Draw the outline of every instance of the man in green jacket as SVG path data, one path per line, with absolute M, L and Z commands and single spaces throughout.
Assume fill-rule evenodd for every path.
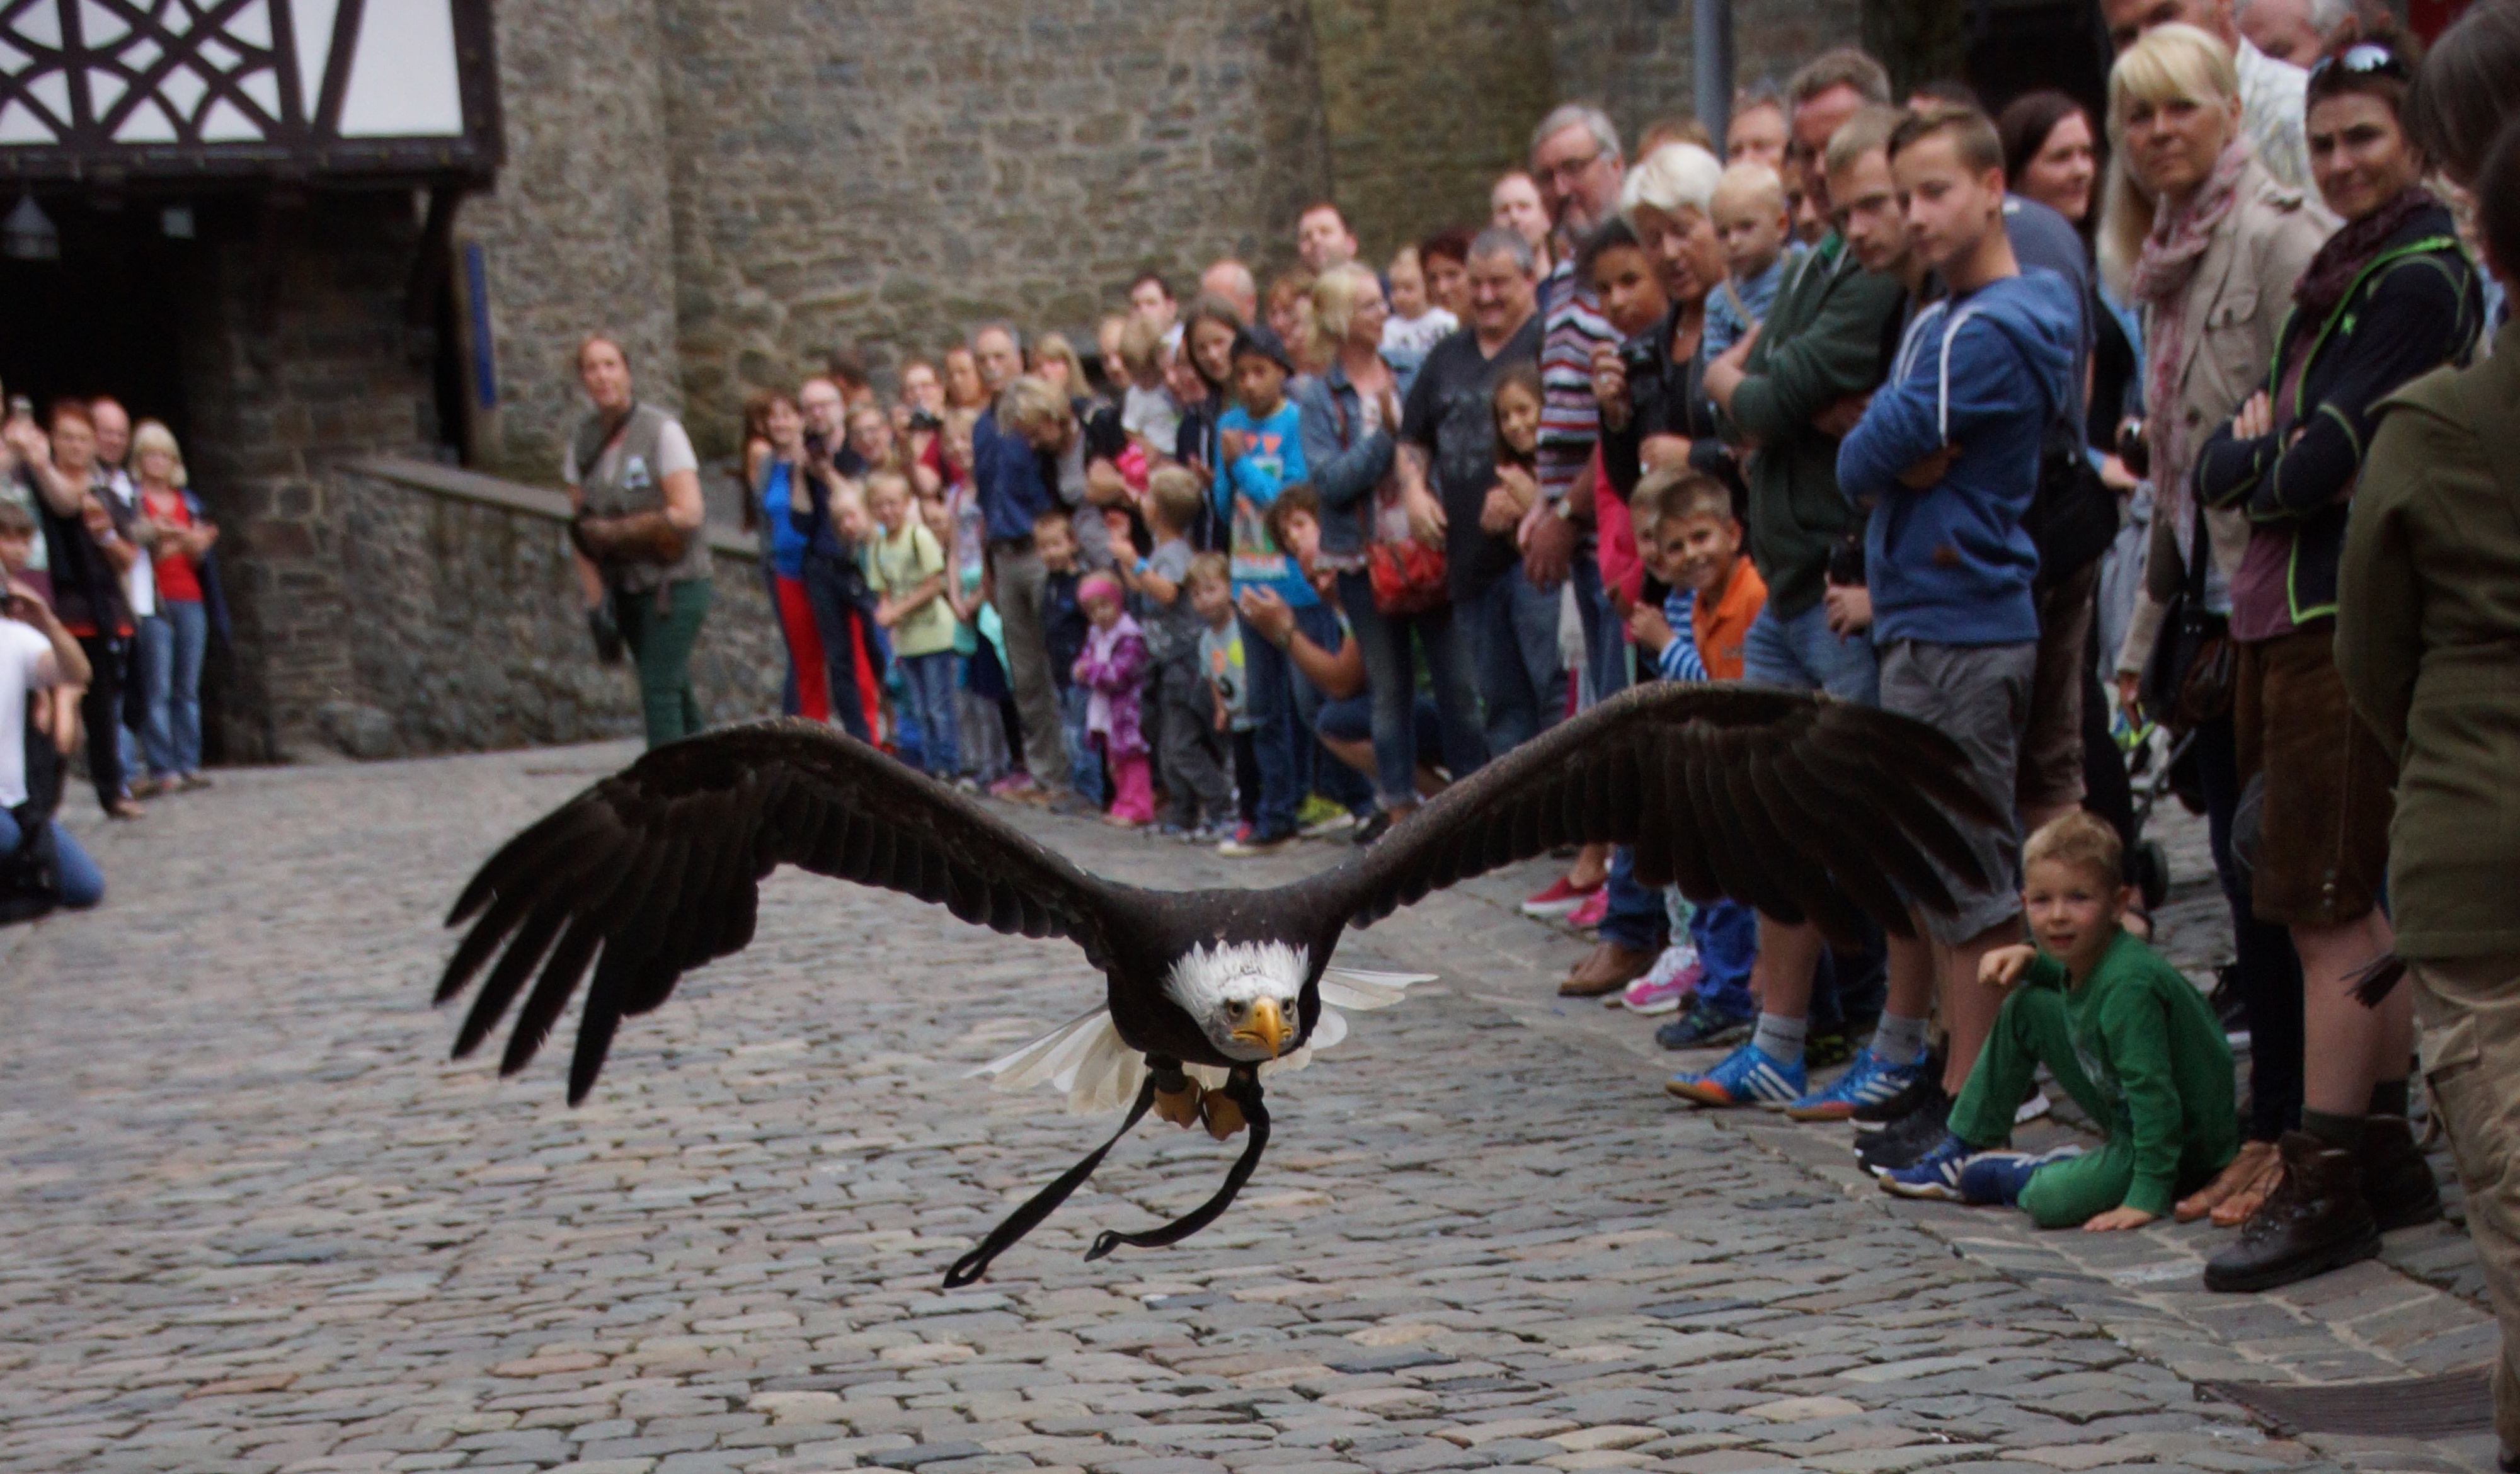
M 2520 873 L 2520 323 L 2501 328 L 2491 354 L 2465 370 L 2440 369 L 2390 396 L 2362 469 L 2340 560 L 2335 658 L 2353 705 L 2399 765 L 2387 871 L 2398 954 L 2409 962 L 2421 1060 L 2467 1195 L 2467 1221 L 2503 1336 L 2494 1390 L 2504 1468 L 2520 1467 L 2520 916 L 2512 878 Z M 2510 290 L 2520 282 L 2520 120 L 2507 125 L 2474 183 L 2490 270 Z M 2472 182 L 2453 155 L 2443 155 L 2455 177 Z
M 1805 255 L 1783 284 L 1764 327 L 1708 367 L 1705 381 L 1733 442 L 1748 448 L 1749 550 L 1769 596 L 1744 644 L 1745 679 L 1877 704 L 1879 679 L 1859 586 L 1824 601 L 1831 550 L 1860 537 L 1861 521 L 1839 491 L 1836 470 L 1839 439 L 1882 378 L 1906 290 L 1896 275 L 1873 269 L 1842 232 L 1846 201 L 1833 198 L 1841 223 Z M 1908 1089 L 1923 1056 L 1923 1018 L 1884 1019 L 1884 1031 L 1835 1087 L 1810 1094 L 1801 1050 L 1822 943 L 1816 928 L 1761 916 L 1753 987 L 1762 1001 L 1758 1031 L 1751 1042 L 1710 1072 L 1674 1078 L 1670 1093 L 1704 1105 L 1773 1104 L 1838 1118 Z M 1809 176 L 1831 191 L 1857 182 L 1836 167 L 1852 148 L 1887 181 L 1886 146 L 1895 112 L 1867 106 L 1825 137 L 1827 169 Z M 1798 132 L 1813 108 L 1797 108 Z M 1888 239 L 1905 241 L 1902 225 Z

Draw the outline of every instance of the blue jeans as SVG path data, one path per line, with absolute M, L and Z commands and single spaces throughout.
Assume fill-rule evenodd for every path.
M 956 655 L 950 648 L 930 653 L 897 657 L 897 667 L 902 677 L 904 701 L 912 708 L 922 739 L 924 772 L 950 782 L 959 771 L 956 705 Z
M 56 820 L 49 823 L 56 848 L 62 907 L 82 910 L 98 905 L 104 896 L 105 882 L 98 866 Z M 0 852 L 14 853 L 21 842 L 22 832 L 15 818 L 7 809 L 0 809 Z
M 1081 685 L 1071 685 L 1058 692 L 1062 746 L 1070 772 L 1070 787 L 1075 794 L 1100 809 L 1106 804 L 1101 755 L 1092 743 L 1087 726 L 1091 690 Z
M 846 733 L 862 741 L 872 740 L 872 731 L 857 678 L 860 658 L 880 675 L 887 656 L 871 614 L 853 601 L 847 571 L 829 558 L 809 556 L 803 559 L 800 578 L 824 648 L 831 709 Z M 788 709 L 794 710 L 792 687 L 788 697 Z
M 144 741 L 150 771 L 158 778 L 196 774 L 201 766 L 201 726 L 199 689 L 208 629 L 204 605 L 198 602 L 161 602 L 159 617 L 146 622 L 163 633 L 143 632 L 142 654 L 147 664 L 149 706 Z
M 1667 935 L 1667 916 L 1661 892 L 1639 883 L 1634 876 L 1634 848 L 1623 845 L 1613 848 L 1607 881 L 1608 894 L 1605 914 L 1598 931 L 1598 939 L 1637 952 L 1657 952 L 1664 946 Z
M 1694 906 L 1688 926 L 1689 939 L 1704 973 L 1694 992 L 1700 1001 L 1732 1017 L 1747 1018 L 1758 1009 L 1747 984 L 1758 950 L 1756 912 L 1745 904 L 1727 899 Z
M 1746 635 L 1744 646 L 1744 681 L 1824 692 L 1870 707 L 1879 705 L 1878 664 L 1874 648 L 1867 634 L 1841 638 L 1826 627 L 1824 604 L 1818 604 L 1791 618 L 1779 617 L 1773 603 L 1761 610 Z
M 1498 758 L 1555 724 L 1563 710 L 1564 687 L 1558 645 L 1559 595 L 1555 589 L 1541 591 L 1529 584 L 1518 561 L 1471 598 L 1465 609 L 1472 626 L 1471 642 L 1486 708 L 1485 731 L 1489 757 Z
M 1359 642 L 1367 670 L 1379 803 L 1385 808 L 1417 802 L 1416 771 L 1420 760 L 1440 750 L 1443 768 L 1457 782 L 1482 767 L 1488 756 L 1475 685 L 1451 603 L 1411 615 L 1384 615 L 1373 606 L 1369 574 L 1357 571 L 1339 576 L 1339 600 Z M 1412 720 L 1413 699 L 1418 702 L 1411 639 L 1413 633 L 1424 652 L 1437 717 L 1437 745 L 1430 750 Z
M 1582 704 L 1586 707 L 1623 692 L 1631 684 L 1625 628 L 1609 599 L 1609 591 L 1602 581 L 1595 543 L 1588 537 L 1575 558 L 1572 574 L 1586 649 Z
M 1310 689 L 1297 675 L 1290 657 L 1244 621 L 1240 621 L 1247 690 L 1246 714 L 1250 721 L 1260 790 L 1254 836 L 1267 841 L 1294 833 L 1297 809 L 1308 787 L 1304 775 L 1305 761 L 1317 746 L 1302 704 L 1319 705 L 1319 693 L 1312 691 L 1309 704 L 1299 696 L 1298 688 Z M 1316 603 L 1293 609 L 1297 629 L 1326 648 L 1335 648 L 1339 640 L 1336 618 L 1328 608 Z

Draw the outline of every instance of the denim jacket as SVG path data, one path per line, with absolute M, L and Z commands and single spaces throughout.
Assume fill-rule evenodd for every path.
M 1335 557 L 1362 554 L 1372 514 L 1373 493 L 1392 469 L 1395 447 L 1390 426 L 1368 429 L 1360 395 L 1341 366 L 1334 362 L 1324 375 L 1299 377 L 1290 387 L 1290 396 L 1299 407 L 1301 439 L 1309 482 L 1326 509 L 1320 524 L 1322 553 Z

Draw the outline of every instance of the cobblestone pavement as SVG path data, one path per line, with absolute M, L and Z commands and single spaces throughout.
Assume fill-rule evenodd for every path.
M 967 1291 L 940 1291 L 941 1270 L 1004 1210 L 1108 1129 L 963 1080 L 962 1071 L 1099 996 L 1071 948 L 999 939 L 904 899 L 788 874 L 768 886 L 754 948 L 691 978 L 660 1012 L 626 1024 L 590 1102 L 564 1107 L 559 1057 L 501 1083 L 486 1062 L 445 1063 L 454 1019 L 428 1009 L 444 905 L 490 845 L 627 754 L 615 746 L 388 765 L 244 772 L 95 838 L 112 888 L 107 909 L 0 936 L 0 1470 L 578 1469 L 603 1474 L 904 1468 L 946 1474 L 1050 1467 L 1140 1474 L 1524 1467 L 1871 1471 L 2485 1467 L 2487 1445 L 2283 1440 L 2191 1388 L 2198 1375 L 2328 1378 L 2476 1363 L 2494 1345 L 2447 1228 L 2415 1229 L 2378 1263 L 2274 1297 L 2206 1297 L 2193 1280 L 2202 1233 L 2031 1234 L 2012 1214 L 1898 1205 L 1854 1179 L 1842 1134 L 1674 1107 L 1642 1021 L 1549 996 L 1577 943 L 1510 914 L 1540 867 L 1477 881 L 1351 940 L 1341 959 L 1444 974 L 1273 1094 L 1279 1144 L 1231 1217 L 1180 1248 L 1079 1261 L 1095 1229 L 1143 1226 L 1206 1194 L 1232 1152 L 1198 1135 L 1145 1128 L 1059 1215 Z M 1172 885 L 1287 877 L 1341 852 L 1319 845 L 1248 867 L 1096 826 L 1025 816 L 1027 826 L 1107 872 Z

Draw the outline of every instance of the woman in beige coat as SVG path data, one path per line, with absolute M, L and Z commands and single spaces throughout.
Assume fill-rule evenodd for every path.
M 2263 381 L 2295 284 L 2333 224 L 2320 205 L 2274 180 L 2256 159 L 2240 123 L 2239 84 L 2231 55 L 2217 38 L 2193 26 L 2168 25 L 2153 30 L 2120 56 L 2109 78 L 2114 161 L 2099 242 L 2103 272 L 2120 298 L 2139 307 L 2144 336 L 2146 430 L 2156 499 L 2145 588 L 2116 665 L 2122 698 L 2132 705 L 2172 602 L 2201 574 L 2203 610 L 2218 625 L 2229 613 L 2229 582 L 2250 535 L 2240 512 L 2200 510 L 2191 486 L 2196 451 Z M 2246 885 L 2230 864 L 2229 831 L 2239 797 L 2233 725 L 2227 707 L 2194 728 L 2194 749 L 2207 801 L 2213 854 L 2233 918 L 2239 984 L 2253 1030 L 2253 1117 L 2247 1144 L 2217 1182 L 2178 1205 L 2182 1221 L 2212 1212 L 2218 1224 L 2236 1224 L 2261 1202 L 2276 1174 L 2273 1140 L 2296 1123 L 2301 1095 L 2302 999 L 2299 966 L 2283 927 L 2255 921 Z

